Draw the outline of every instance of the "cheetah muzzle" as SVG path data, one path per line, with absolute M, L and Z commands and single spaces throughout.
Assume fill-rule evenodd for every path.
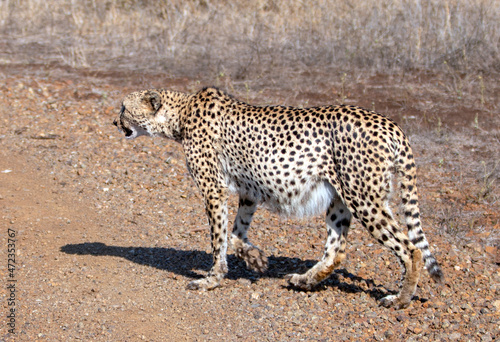
M 416 183 L 416 167 L 408 139 L 399 126 L 384 115 L 358 107 L 345 105 L 304 108 L 277 106 L 254 106 L 237 100 L 216 88 L 206 88 L 194 94 L 186 94 L 163 89 L 134 92 L 124 98 L 119 117 L 114 123 L 130 139 L 143 135 L 165 137 L 179 142 L 184 150 L 189 171 L 203 197 L 211 232 L 213 265 L 207 277 L 189 283 L 189 289 L 212 289 L 218 286 L 227 272 L 228 220 L 227 200 L 230 192 L 239 194 L 239 205 L 230 239 L 231 244 L 237 256 L 244 260 L 248 268 L 261 272 L 266 270 L 268 261 L 263 252 L 249 241 L 247 233 L 257 206 L 262 205 L 275 212 L 301 217 L 324 213 L 328 235 L 322 259 L 304 274 L 291 274 L 286 277 L 291 285 L 307 291 L 328 277 L 345 257 L 346 240 L 352 217 L 356 218 L 378 242 L 390 249 L 399 259 L 404 267 L 402 285 L 399 293 L 381 299 L 381 305 L 399 308 L 408 307 L 415 292 L 423 265 L 435 281 L 440 282 L 445 277 L 431 251 L 421 226 Z M 407 235 L 394 218 L 388 205 L 392 176 L 397 176 Z

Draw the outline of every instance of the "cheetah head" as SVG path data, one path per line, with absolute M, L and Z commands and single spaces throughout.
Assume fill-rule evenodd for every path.
M 186 102 L 185 95 L 180 93 L 168 91 L 163 90 L 147 90 L 132 93 L 125 97 L 122 103 L 122 107 L 118 119 L 113 122 L 125 135 L 126 139 L 133 139 L 143 135 L 148 136 L 159 136 L 176 139 L 179 134 L 179 111 L 185 106 Z

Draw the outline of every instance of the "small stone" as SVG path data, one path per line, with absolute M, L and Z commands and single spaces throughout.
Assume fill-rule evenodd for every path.
M 255 300 L 260 298 L 260 294 L 256 292 L 253 292 L 251 295 L 251 299 L 254 299 Z
M 492 257 L 492 261 L 497 264 L 500 263 L 500 248 L 493 246 L 485 246 L 485 251 Z
M 446 297 L 448 297 L 450 293 L 447 289 L 444 289 L 440 292 L 441 296 Z
M 407 317 L 405 315 L 401 314 L 396 316 L 396 320 L 399 322 L 401 322 L 407 319 Z
M 481 337 L 481 341 L 484 342 L 491 342 L 493 340 L 490 333 L 488 332 L 484 333 Z
M 495 300 L 493 303 L 494 308 L 495 306 L 496 312 L 500 312 L 500 300 Z
M 324 300 L 328 306 L 333 306 L 335 302 L 333 298 L 329 296 L 325 298 L 324 299 Z
M 247 287 L 251 286 L 251 281 L 248 279 L 244 278 L 240 278 L 236 281 L 242 286 Z
M 487 314 L 491 312 L 486 308 L 482 308 L 480 311 L 481 314 Z
M 423 331 L 423 329 L 419 327 L 414 327 L 412 330 L 413 333 L 416 334 L 421 334 Z

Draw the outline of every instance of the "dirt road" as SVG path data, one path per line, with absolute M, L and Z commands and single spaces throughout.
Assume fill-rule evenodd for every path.
M 424 228 L 432 248 L 445 273 L 447 283 L 437 287 L 424 272 L 412 307 L 398 311 L 379 307 L 376 300 L 395 290 L 401 271 L 395 257 L 372 240 L 356 222 L 350 235 L 346 262 L 314 292 L 300 292 L 287 287 L 284 274 L 305 271 L 321 256 L 325 234 L 322 218 L 297 220 L 284 218 L 259 210 L 249 236 L 269 255 L 270 270 L 262 275 L 250 272 L 233 255 L 229 256 L 230 271 L 221 288 L 208 292 L 186 291 L 186 283 L 207 273 L 211 263 L 208 232 L 202 201 L 186 170 L 181 148 L 173 142 L 143 138 L 126 142 L 111 123 L 118 110 L 119 101 L 127 92 L 151 86 L 166 86 L 187 92 L 196 88 L 197 80 L 139 77 L 133 74 L 93 74 L 61 69 L 3 67 L 0 88 L 0 228 L 3 289 L 0 340 L 11 341 L 303 341 L 373 341 L 491 341 L 499 338 L 500 299 L 498 182 L 499 138 L 498 113 L 450 102 L 441 102 L 431 111 L 444 113 L 439 118 L 424 116 L 422 94 L 408 96 L 403 104 L 393 97 L 395 84 L 388 81 L 385 94 L 369 80 L 346 93 L 351 101 L 386 112 L 400 122 L 411 137 L 417 159 Z M 289 91 L 264 87 L 247 94 L 251 102 L 301 104 L 325 104 L 332 91 L 329 87 L 310 94 L 293 94 Z M 15 268 L 8 267 L 8 248 L 15 249 Z M 231 219 L 235 215 L 236 201 L 233 196 L 230 207 Z M 479 127 L 474 127 L 474 115 L 479 114 Z

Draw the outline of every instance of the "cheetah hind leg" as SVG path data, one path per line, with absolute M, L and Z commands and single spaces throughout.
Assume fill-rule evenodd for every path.
M 238 211 L 235 220 L 233 231 L 231 238 L 231 243 L 235 252 L 236 256 L 243 260 L 248 268 L 254 271 L 262 273 L 266 271 L 268 266 L 268 259 L 260 249 L 249 242 L 247 234 L 253 215 L 256 210 L 257 204 L 249 199 L 240 198 Z
M 345 259 L 345 254 L 346 240 L 352 215 L 351 213 L 341 200 L 338 198 L 333 201 L 328 209 L 326 216 L 326 221 L 328 234 L 323 257 L 318 263 L 304 274 L 290 274 L 285 277 L 292 286 L 305 290 L 310 290 L 319 283 L 330 276 L 334 269 L 339 266 L 341 262 Z
M 415 292 L 416 287 L 419 279 L 420 271 L 422 267 L 423 263 L 422 258 L 422 252 L 418 249 L 414 249 L 411 253 L 411 266 L 406 267 L 411 267 L 411 271 L 409 272 L 409 276 L 404 279 L 403 285 L 401 290 L 398 295 L 389 295 L 385 297 L 380 300 L 380 305 L 387 307 L 394 307 L 397 309 L 402 309 L 408 307 Z

